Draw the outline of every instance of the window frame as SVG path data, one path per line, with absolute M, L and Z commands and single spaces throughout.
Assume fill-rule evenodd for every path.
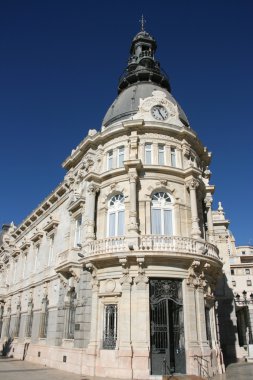
M 153 144 L 148 142 L 146 142 L 145 145 L 145 164 L 148 165 L 152 165 L 153 159 Z M 147 157 L 148 152 L 150 155 L 150 162 L 148 162 Z M 148 149 L 147 147 L 149 146 L 150 148 Z
M 175 167 L 176 169 L 177 165 L 177 158 L 176 151 L 176 147 L 172 147 L 174 146 L 170 147 L 170 153 L 171 167 Z
M 119 193 L 110 197 L 108 201 L 107 218 L 107 236 L 108 238 L 124 236 L 125 234 L 125 197 L 123 193 Z M 119 235 L 118 233 L 119 231 L 119 214 L 123 212 L 123 233 Z M 110 217 L 111 215 L 115 215 L 114 224 L 114 234 L 110 234 Z M 118 197 L 122 197 L 120 202 L 117 198 L 114 202 L 116 203 L 113 205 L 109 204 L 113 201 L 113 199 Z
M 169 237 L 174 235 L 174 228 L 173 201 L 171 196 L 168 192 L 162 191 L 157 191 L 152 194 L 151 201 L 151 234 L 154 235 L 159 235 Z M 155 210 L 159 210 L 160 212 L 160 225 L 161 229 L 160 233 L 156 233 L 154 232 L 153 219 L 153 211 Z M 165 211 L 170 211 L 170 216 L 171 230 L 169 234 L 165 234 L 166 215 Z M 160 199 L 155 200 L 154 197 L 159 195 L 159 198 Z M 170 201 L 166 203 L 166 196 Z M 152 202 L 156 202 L 157 200 L 157 205 Z M 163 194 L 162 198 L 160 195 Z
M 165 144 L 160 144 L 159 142 L 158 147 L 158 165 L 162 165 L 160 166 L 166 165 L 166 161 L 165 148 Z M 160 159 L 160 154 L 162 154 L 162 161 L 163 161 L 161 164 Z M 162 147 L 162 151 L 161 149 Z
M 113 168 L 113 149 L 109 149 L 111 150 L 107 151 L 107 170 L 112 170 Z
M 117 147 L 117 167 L 119 168 L 124 167 L 125 153 L 125 147 L 124 145 Z M 123 161 L 122 158 L 121 157 L 123 156 Z M 122 160 L 122 162 L 120 161 Z

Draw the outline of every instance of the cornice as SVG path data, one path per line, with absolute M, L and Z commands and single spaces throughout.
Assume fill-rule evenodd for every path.
M 41 221 L 43 217 L 47 216 L 56 207 L 64 201 L 66 196 L 68 192 L 68 187 L 65 182 L 62 182 L 53 192 L 49 194 L 49 196 L 45 198 L 43 202 L 41 202 L 38 206 L 17 228 L 11 235 L 14 239 L 18 239 L 22 238 L 24 234 L 31 230 L 37 224 Z M 50 205 L 48 206 L 45 205 Z
M 179 136 L 181 140 L 185 139 L 190 141 L 191 147 L 194 147 L 201 160 L 205 162 L 206 165 L 209 165 L 211 160 L 211 153 L 203 146 L 196 133 L 193 129 L 187 127 L 170 124 L 162 122 L 146 122 L 141 119 L 139 120 L 128 120 L 107 128 L 105 128 L 100 132 L 90 134 L 85 138 L 81 142 L 64 161 L 61 166 L 67 170 L 68 170 L 77 165 L 87 150 L 92 147 L 97 148 L 101 144 L 103 144 L 113 137 L 127 135 L 133 130 L 143 134 L 149 131 L 163 133 L 167 137 L 169 132 Z

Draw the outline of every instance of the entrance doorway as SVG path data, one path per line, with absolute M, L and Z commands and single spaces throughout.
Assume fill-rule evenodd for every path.
M 181 280 L 169 279 L 150 279 L 150 325 L 151 347 L 151 373 L 157 375 L 162 375 L 176 373 L 185 373 L 186 369 L 185 356 L 184 331 L 183 316 L 182 284 Z

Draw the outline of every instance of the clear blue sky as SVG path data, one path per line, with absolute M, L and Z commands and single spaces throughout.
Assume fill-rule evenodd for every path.
M 198 134 L 203 143 L 213 154 L 211 183 L 216 185 L 214 207 L 220 199 L 238 244 L 253 243 L 253 181 L 252 177 L 253 157 L 252 149 L 253 127 L 252 121 L 253 57 L 253 0 L 230 0 L 124 1 L 108 0 L 104 1 L 0 0 L 0 83 L 1 175 L 0 224 L 12 221 L 18 224 L 61 182 L 65 173 L 60 164 L 83 138 L 90 128 L 100 129 L 103 116 L 116 95 L 118 79 L 126 65 L 131 39 L 140 29 L 138 21 L 143 13 L 147 21 L 146 28 L 156 39 L 158 44 L 157 57 L 170 78 L 173 95 L 179 102 L 188 116 L 191 126 Z

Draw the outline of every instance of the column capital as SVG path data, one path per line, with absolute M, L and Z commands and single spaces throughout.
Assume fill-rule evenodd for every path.
M 189 188 L 189 190 L 196 190 L 199 186 L 199 180 L 195 178 L 191 178 L 193 179 L 188 180 L 186 184 L 187 188 Z
M 211 207 L 213 200 L 212 196 L 210 195 L 206 195 L 205 199 L 204 200 L 206 207 L 211 208 Z
M 95 184 L 97 183 L 92 182 L 87 186 L 87 190 L 88 194 L 93 195 L 93 194 L 95 195 L 99 190 L 99 185 Z

